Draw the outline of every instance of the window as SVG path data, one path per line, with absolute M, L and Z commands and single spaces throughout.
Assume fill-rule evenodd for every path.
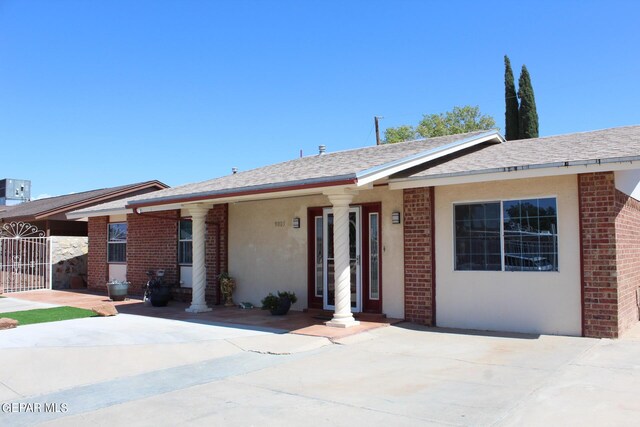
M 372 300 L 378 300 L 380 296 L 379 263 L 379 220 L 378 222 L 379 213 L 369 213 L 369 252 L 370 258 L 369 298 Z
M 492 271 L 558 271 L 557 211 L 555 198 L 543 198 L 454 205 L 455 234 L 455 270 Z
M 107 259 L 109 263 L 126 263 L 126 251 L 127 229 L 127 223 L 110 223 L 108 226 L 108 238 Z
M 323 216 L 315 216 L 315 228 L 316 226 L 315 235 L 316 236 L 315 247 L 315 297 L 323 297 L 324 275 L 323 244 Z
M 179 264 L 184 265 L 191 265 L 193 257 L 192 246 L 192 220 L 182 220 L 179 222 L 178 239 L 178 260 Z

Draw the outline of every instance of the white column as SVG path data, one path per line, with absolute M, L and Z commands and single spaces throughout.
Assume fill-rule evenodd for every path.
M 333 226 L 334 260 L 335 300 L 335 311 L 332 320 L 325 322 L 327 326 L 344 328 L 360 324 L 354 318 L 351 311 L 350 255 L 349 250 L 349 205 L 353 198 L 354 193 L 348 192 L 338 194 L 330 194 L 329 199 L 332 204 L 333 209 Z
M 205 206 L 197 205 L 192 207 L 188 207 L 188 211 L 192 219 L 192 248 L 193 252 L 192 261 L 192 301 L 191 306 L 185 310 L 191 313 L 198 313 L 212 311 L 207 305 L 205 299 L 206 277 L 205 252 L 205 221 L 209 208 Z

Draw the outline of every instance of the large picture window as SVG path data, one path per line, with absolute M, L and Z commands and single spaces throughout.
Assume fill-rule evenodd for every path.
M 179 222 L 178 239 L 178 261 L 180 265 L 191 265 L 193 257 L 192 246 L 192 220 L 182 220 Z
M 558 271 L 557 207 L 555 198 L 541 198 L 454 205 L 455 237 L 455 270 L 492 271 Z
M 127 230 L 127 223 L 110 223 L 108 226 L 108 236 L 107 259 L 109 263 L 126 263 L 126 252 Z

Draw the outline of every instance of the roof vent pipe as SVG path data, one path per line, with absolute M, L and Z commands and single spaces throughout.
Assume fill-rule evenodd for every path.
M 232 167 L 232 174 L 237 174 L 238 170 L 238 168 L 236 167 Z
M 319 155 L 324 155 L 326 151 L 326 146 L 324 145 L 319 145 Z

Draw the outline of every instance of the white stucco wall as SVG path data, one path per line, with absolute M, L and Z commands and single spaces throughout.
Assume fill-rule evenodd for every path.
M 615 177 L 615 185 L 618 190 L 632 197 L 637 200 L 640 200 L 640 169 L 635 169 L 631 170 L 617 171 L 614 173 Z
M 270 292 L 281 290 L 293 291 L 300 297 L 292 309 L 301 310 L 307 307 L 307 207 L 331 206 L 326 196 L 315 196 L 230 204 L 229 209 L 229 273 L 236 278 L 237 284 L 234 300 L 241 302 L 247 301 L 260 306 L 260 300 Z M 391 211 L 402 211 L 402 191 L 389 191 L 386 186 L 362 192 L 354 198 L 353 205 L 370 202 L 382 202 L 382 237 L 383 241 L 382 268 L 383 312 L 392 317 L 404 317 L 403 270 L 403 252 L 402 225 L 391 225 Z M 301 227 L 297 229 L 292 228 L 292 220 L 295 216 L 300 218 Z
M 574 174 L 568 176 L 444 186 L 435 188 L 436 225 L 436 317 L 438 326 L 470 329 L 572 335 L 581 335 L 580 262 L 577 179 Z M 492 201 L 509 199 L 557 196 L 558 220 L 559 272 L 514 272 L 454 271 L 454 245 L 453 204 L 461 202 Z

